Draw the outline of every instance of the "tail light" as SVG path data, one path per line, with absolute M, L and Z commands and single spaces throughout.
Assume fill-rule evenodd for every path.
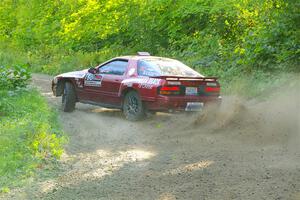
M 199 94 L 201 95 L 208 96 L 212 96 L 219 95 L 220 91 L 220 87 L 219 83 L 215 82 L 208 82 L 204 84 L 199 86 L 199 91 L 200 89 Z
M 220 91 L 220 87 L 207 87 L 206 85 L 205 90 L 205 92 L 215 92 L 219 93 Z
M 158 93 L 162 95 L 179 95 L 181 93 L 181 89 L 180 86 L 163 86 L 158 88 Z

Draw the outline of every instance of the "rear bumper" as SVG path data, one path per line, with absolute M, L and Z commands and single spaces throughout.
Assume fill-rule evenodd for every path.
M 220 105 L 222 101 L 222 97 L 220 96 L 178 96 L 165 96 L 159 95 L 155 102 L 147 102 L 147 106 L 148 110 L 157 111 L 185 111 L 188 102 L 200 102 L 204 103 L 204 106 L 208 104 L 215 104 Z

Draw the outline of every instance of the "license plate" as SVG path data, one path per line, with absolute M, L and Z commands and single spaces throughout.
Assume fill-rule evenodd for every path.
M 188 95 L 197 95 L 198 93 L 197 87 L 186 87 L 186 91 L 185 94 Z
M 188 102 L 186 106 L 185 111 L 201 111 L 203 108 L 204 104 L 201 102 Z

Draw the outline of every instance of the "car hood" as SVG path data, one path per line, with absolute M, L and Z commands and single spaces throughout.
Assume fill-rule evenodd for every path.
M 88 71 L 86 68 L 85 70 L 77 71 L 69 72 L 57 75 L 56 77 L 59 78 L 57 77 L 70 78 L 83 78 L 87 72 Z
M 57 83 L 59 79 L 64 78 L 84 78 L 85 75 L 88 71 L 88 69 L 84 69 L 86 70 L 77 71 L 69 72 L 61 74 L 58 75 L 53 78 L 52 82 L 55 84 Z

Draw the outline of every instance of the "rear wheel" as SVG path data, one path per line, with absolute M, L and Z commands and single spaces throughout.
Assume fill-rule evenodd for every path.
M 136 121 L 143 119 L 145 116 L 145 111 L 143 103 L 140 98 L 137 92 L 133 91 L 129 91 L 125 96 L 123 104 L 123 112 L 127 120 Z
M 71 112 L 75 109 L 76 99 L 76 95 L 75 90 L 73 84 L 69 82 L 65 82 L 64 87 L 64 91 L 62 97 L 62 108 L 64 112 Z

